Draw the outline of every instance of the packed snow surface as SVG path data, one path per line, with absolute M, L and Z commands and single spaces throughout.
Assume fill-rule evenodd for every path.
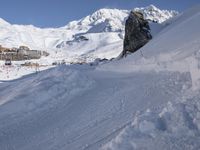
M 0 148 L 4 150 L 64 150 L 68 149 L 73 150 L 94 150 L 98 149 L 103 150 L 124 150 L 133 149 L 139 150 L 143 149 L 152 150 L 166 149 L 181 150 L 196 150 L 200 148 L 199 142 L 200 138 L 200 112 L 199 93 L 200 87 L 199 83 L 200 37 L 199 27 L 200 21 L 200 6 L 196 6 L 170 22 L 171 24 L 158 33 L 152 41 L 135 53 L 123 59 L 103 63 L 98 66 L 82 65 L 72 65 L 68 66 L 64 65 L 37 73 L 25 76 L 19 79 L 11 81 L 1 81 L 0 86 Z

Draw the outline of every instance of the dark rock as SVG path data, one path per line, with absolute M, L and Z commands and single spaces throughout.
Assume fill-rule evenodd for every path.
M 92 26 L 87 32 L 88 33 L 95 33 L 110 32 L 121 32 L 122 30 L 123 29 L 113 27 L 113 25 L 114 21 L 111 19 L 105 19 L 105 21 L 99 23 Z
M 56 46 L 56 48 L 61 49 L 59 48 L 63 48 L 67 45 L 70 45 L 77 44 L 77 43 L 89 41 L 90 40 L 86 37 L 82 35 L 74 35 L 72 40 L 68 41 L 63 41 Z
M 74 41 L 79 42 L 86 41 L 90 40 L 88 38 L 82 35 L 80 36 L 76 36 L 74 37 Z
M 123 48 L 122 57 L 125 56 L 126 56 L 127 53 L 130 52 L 132 53 L 136 51 L 146 44 L 152 37 L 150 33 L 150 29 L 148 21 L 144 19 L 144 17 L 142 13 L 138 12 L 131 11 L 131 12 L 126 22 L 125 29 L 124 50 Z

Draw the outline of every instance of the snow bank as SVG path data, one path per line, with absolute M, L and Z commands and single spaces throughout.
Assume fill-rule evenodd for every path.
M 37 73 L 29 75 L 15 81 L 14 85 L 5 82 L 0 86 L 1 90 L 0 95 L 0 105 L 2 105 L 9 102 L 9 106 L 14 108 L 11 110 L 6 108 L 0 111 L 2 112 L 0 116 L 5 113 L 13 114 L 17 115 L 17 112 L 24 113 L 30 113 L 36 109 L 38 110 L 42 105 L 42 109 L 51 107 L 51 105 L 55 105 L 61 101 L 65 100 L 65 104 L 73 97 L 92 87 L 93 81 L 88 79 L 77 70 L 69 69 L 64 66 L 51 69 Z M 25 79 L 28 78 L 28 80 Z
M 172 150 L 195 150 L 199 149 L 200 145 L 199 141 L 200 139 L 200 108 L 199 95 L 196 96 L 189 99 L 184 99 L 184 102 L 174 104 L 169 101 L 167 106 L 161 109 L 157 109 L 151 110 L 149 109 L 144 112 L 138 112 L 134 117 L 132 124 L 125 129 L 113 140 L 101 148 L 103 150 L 128 150 L 126 149 L 137 150 L 145 149 L 148 150 L 158 150 L 161 148 L 164 150 L 174 149 Z

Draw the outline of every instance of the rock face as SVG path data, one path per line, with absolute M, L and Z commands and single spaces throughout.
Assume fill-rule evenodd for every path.
M 122 56 L 126 56 L 128 52 L 132 53 L 136 51 L 147 43 L 152 37 L 150 33 L 150 29 L 148 21 L 144 19 L 144 17 L 142 13 L 134 11 L 131 11 L 131 12 L 126 22 L 125 27 L 125 31 L 124 48 L 122 54 Z

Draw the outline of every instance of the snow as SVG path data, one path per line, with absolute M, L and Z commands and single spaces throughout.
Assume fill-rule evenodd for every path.
M 200 127 L 199 78 L 199 37 L 198 26 L 200 18 L 199 6 L 187 11 L 175 19 L 171 20 L 171 24 L 164 28 L 157 34 L 154 35 L 154 39 L 145 46 L 135 53 L 123 59 L 118 59 L 95 66 L 90 66 L 89 64 L 77 65 L 63 65 L 33 74 L 11 81 L 1 81 L 0 86 L 0 147 L 4 150 L 52 150 L 64 150 L 68 149 L 75 150 L 92 150 L 96 149 L 105 150 L 116 150 L 139 149 L 156 150 L 161 148 L 165 150 L 171 149 L 176 150 L 194 150 L 199 149 L 200 132 Z M 115 33 L 87 33 L 89 38 L 94 40 L 109 38 L 95 47 L 105 44 L 105 51 L 113 46 L 117 49 L 121 44 Z M 111 35 L 115 38 L 110 39 L 107 34 Z M 98 34 L 98 38 L 94 39 L 94 35 Z M 103 55 L 100 51 L 99 54 Z
M 58 28 L 51 28 L 43 29 L 35 27 L 32 25 L 12 25 L 2 19 L 0 21 L 0 44 L 4 47 L 19 47 L 21 44 L 33 49 L 46 51 L 51 54 L 47 57 L 43 57 L 39 60 L 31 60 L 30 62 L 37 63 L 46 67 L 39 68 L 42 70 L 51 68 L 52 63 L 56 62 L 59 63 L 64 61 L 68 64 L 75 63 L 88 63 L 93 62 L 97 59 L 110 59 L 118 57 L 122 51 L 123 47 L 124 29 L 125 25 L 125 21 L 128 16 L 130 11 L 126 10 L 112 9 L 105 8 L 96 11 L 96 12 L 77 21 L 70 22 L 66 26 Z M 149 19 L 152 21 L 156 19 L 160 16 L 159 23 L 151 23 L 151 32 L 153 37 L 166 27 L 166 23 L 161 24 L 160 22 L 162 22 L 176 15 L 175 11 L 160 10 L 154 6 L 149 6 L 145 8 L 137 8 L 134 10 L 140 11 Z M 2 66 L 4 62 L 1 61 L 0 80 L 7 80 L 16 79 L 25 75 L 35 72 L 35 68 L 20 67 L 20 65 L 26 62 L 13 62 L 13 67 L 6 67 Z M 80 40 L 81 36 L 89 40 Z M 157 13 L 152 16 L 152 11 Z M 167 11 L 169 14 L 163 16 Z
M 89 31 L 87 32 L 92 32 L 93 29 L 93 32 L 103 32 L 107 30 L 105 29 L 109 29 L 106 31 L 111 32 L 116 32 L 123 29 L 124 27 L 125 20 L 127 17 L 129 13 L 129 11 L 127 10 L 111 9 L 103 8 L 105 9 L 101 9 L 95 12 L 91 15 L 87 16 L 84 18 L 77 21 L 72 22 L 65 26 L 64 28 L 68 29 L 79 30 L 83 32 L 85 30 Z M 99 24 L 104 24 L 101 29 L 97 29 L 97 26 L 101 25 Z M 111 28 L 112 29 L 107 28 L 110 24 Z M 107 27 L 104 25 L 108 25 Z
M 199 77 L 199 59 L 200 45 L 199 47 L 200 39 L 200 32 L 196 32 L 199 28 L 198 24 L 200 23 L 199 21 L 200 15 L 199 10 L 199 6 L 196 8 L 189 10 L 173 23 L 162 30 L 148 43 L 142 48 L 133 55 L 130 56 L 125 59 L 108 64 L 98 67 L 98 70 L 122 72 L 146 71 L 152 71 L 150 70 L 159 71 L 167 71 L 190 72 L 193 82 L 193 83 L 197 84 Z M 187 14 L 191 14 L 190 17 L 185 17 L 183 20 L 183 16 L 187 16 Z M 180 22 L 177 21 L 180 20 Z
M 12 25 L 8 23 L 2 19 L 0 21 L 0 44 L 4 47 L 19 47 L 21 44 L 33 49 L 46 51 L 51 54 L 47 57 L 43 57 L 39 60 L 32 60 L 28 62 L 38 63 L 46 67 L 40 67 L 40 70 L 48 69 L 52 67 L 52 63 L 56 62 L 59 63 L 64 61 L 68 64 L 75 63 L 88 63 L 93 62 L 97 59 L 110 59 L 118 57 L 122 51 L 123 47 L 124 29 L 125 25 L 125 21 L 129 14 L 129 10 L 125 10 L 113 9 L 104 8 L 96 11 L 91 15 L 85 17 L 77 21 L 70 22 L 70 23 L 63 27 L 57 28 L 51 28 L 43 29 L 35 27 L 32 25 Z M 36 72 L 36 68 L 24 67 L 19 66 L 27 61 L 13 62 L 13 65 L 11 67 L 7 67 L 3 66 L 4 62 L 1 61 L 0 80 L 9 80 L 16 79 L 23 76 Z M 166 12 L 166 10 L 160 10 L 155 7 L 150 9 L 151 6 L 144 8 L 136 8 L 136 10 L 140 10 L 144 13 L 146 17 L 151 16 L 150 20 L 154 20 L 160 13 L 160 16 Z M 165 28 L 166 24 L 151 23 L 151 32 L 153 37 Z M 159 22 L 161 22 L 175 15 L 174 11 L 168 11 L 170 15 L 161 17 Z M 155 11 L 159 13 L 153 16 L 150 12 Z M 87 39 L 89 40 L 80 40 L 79 36 Z
M 111 58 L 118 56 L 122 50 L 115 50 L 116 45 L 115 44 L 116 41 L 123 42 L 123 38 L 125 23 L 125 21 L 128 16 L 130 11 L 129 10 L 111 9 L 105 8 L 96 11 L 92 14 L 85 17 L 77 21 L 73 21 L 67 24 L 66 26 L 58 28 L 38 28 L 34 26 L 30 25 L 12 25 L 8 23 L 2 19 L 0 21 L 0 45 L 7 47 L 18 47 L 22 45 L 28 46 L 32 49 L 44 50 L 50 53 L 50 57 L 54 57 L 58 51 L 63 55 L 66 61 L 70 61 L 74 58 L 76 62 L 77 57 L 85 59 L 88 62 L 97 58 L 105 58 L 110 59 L 111 57 L 110 53 L 115 55 Z M 154 12 L 154 8 L 161 17 L 159 23 L 160 23 L 176 15 L 173 11 L 160 10 L 154 6 L 153 10 Z M 74 41 L 74 45 L 64 44 L 75 39 L 73 38 L 81 35 L 86 37 L 90 37 L 88 42 L 82 41 L 80 42 Z M 150 6 L 146 8 L 141 8 L 142 12 L 147 14 L 144 16 L 148 17 L 149 15 L 151 21 L 158 17 L 151 14 Z M 110 44 L 109 49 L 108 55 L 102 55 L 105 51 L 107 44 Z M 95 53 L 95 55 L 91 54 L 91 51 L 96 51 L 97 48 L 98 53 Z M 161 15 L 168 11 L 168 15 Z M 137 10 L 141 10 L 138 7 Z M 56 47 L 60 46 L 60 48 Z M 113 42 L 109 41 L 112 40 Z
M 170 101 L 163 109 L 155 110 L 148 110 L 144 112 L 140 112 L 133 118 L 134 122 L 125 129 L 113 140 L 109 143 L 105 145 L 102 149 L 105 150 L 109 149 L 110 150 L 115 149 L 113 150 L 124 149 L 132 149 L 136 150 L 143 149 L 153 150 L 161 148 L 165 150 L 172 149 L 179 150 L 189 150 L 187 149 L 194 150 L 199 149 L 200 145 L 198 141 L 200 140 L 199 131 L 200 118 L 199 117 L 200 112 L 199 111 L 199 95 L 195 96 L 196 97 L 191 97 L 183 102 L 172 104 Z
M 10 24 L 6 21 L 1 18 L 0 19 L 0 27 L 2 28 L 4 26 L 9 26 Z
M 27 75 L 37 73 L 37 72 L 52 68 L 52 67 L 55 67 L 51 65 L 52 63 L 52 61 L 48 59 L 49 60 L 42 59 L 44 60 L 39 60 L 23 61 L 13 61 L 11 66 L 5 66 L 4 63 L 5 63 L 4 61 L 0 61 L 0 81 L 8 81 L 20 78 Z M 30 66 L 23 66 L 21 65 L 27 62 L 36 63 L 37 63 L 41 65 L 40 67 Z
M 173 10 L 169 11 L 170 10 L 161 10 L 154 6 L 155 5 L 151 5 L 146 7 L 140 8 L 136 8 L 133 10 L 141 12 L 144 14 L 145 19 L 152 20 L 156 22 L 161 23 L 179 14 L 178 13 L 178 12 Z
M 199 74 L 200 76 L 199 67 L 199 41 L 200 33 L 198 31 L 198 26 L 200 18 L 199 6 L 189 10 L 168 27 L 163 30 L 150 42 L 143 48 L 141 50 L 143 55 L 141 56 L 140 52 L 120 62 L 120 66 L 115 64 L 105 65 L 98 70 L 110 70 L 120 72 L 124 72 L 120 68 L 126 67 L 129 72 L 133 72 L 144 71 L 148 72 L 151 70 L 162 71 L 185 72 L 190 74 L 192 88 L 188 88 L 188 83 L 184 81 L 184 85 L 181 89 L 189 89 L 182 93 L 180 97 L 174 102 L 169 101 L 167 105 L 158 108 L 148 109 L 145 111 L 138 111 L 135 115 L 131 124 L 123 130 L 112 140 L 100 148 L 104 150 L 132 149 L 136 150 L 143 149 L 153 150 L 163 148 L 161 149 L 192 150 L 199 149 L 200 146 L 198 141 L 200 140 L 199 131 L 199 113 L 200 108 L 199 101 Z M 118 66 L 116 68 L 112 66 Z
M 97 149 L 101 144 L 114 137 L 121 129 L 125 125 L 132 120 L 133 114 L 137 111 L 153 107 L 158 107 L 164 103 L 166 99 L 173 101 L 175 96 L 180 94 L 182 90 L 182 82 L 190 81 L 190 77 L 186 74 L 168 73 L 153 73 L 120 74 L 105 72 L 94 71 L 90 66 L 65 66 L 49 70 L 20 79 L 15 81 L 2 83 L 0 85 L 1 90 L 0 95 L 2 101 L 0 118 L 1 122 L 0 129 L 1 149 L 13 149 L 67 149 L 65 148 L 74 149 Z M 175 87 L 173 84 L 177 82 Z M 162 101 L 161 97 L 165 98 Z

